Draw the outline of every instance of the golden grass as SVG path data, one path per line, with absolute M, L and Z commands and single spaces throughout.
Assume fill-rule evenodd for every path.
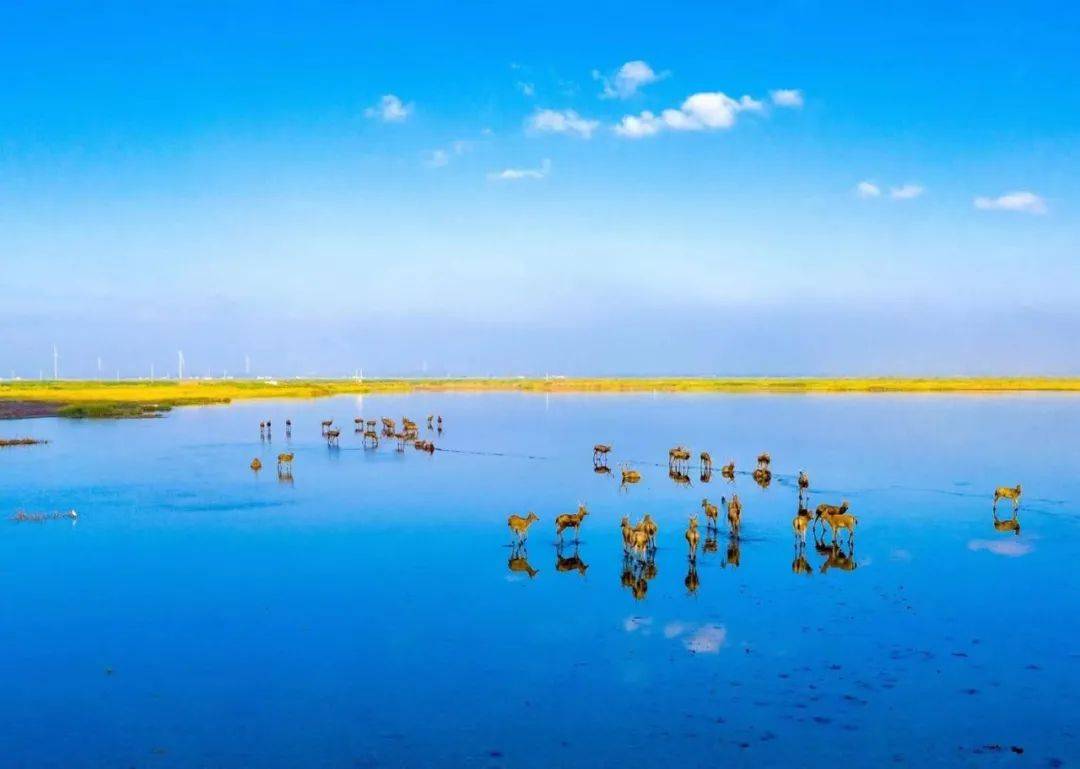
M 235 400 L 261 398 L 314 398 L 340 394 L 405 393 L 415 391 L 500 391 L 578 393 L 634 392 L 740 393 L 950 393 L 1080 392 L 1080 377 L 934 378 L 703 378 L 661 378 L 453 379 L 317 380 L 282 380 L 275 382 L 252 380 L 119 381 L 0 382 L 0 399 L 64 404 L 60 415 L 85 417 L 140 416 L 177 406 L 225 403 Z

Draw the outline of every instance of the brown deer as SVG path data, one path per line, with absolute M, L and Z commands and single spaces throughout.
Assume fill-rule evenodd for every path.
M 528 531 L 532 524 L 539 520 L 535 513 L 530 511 L 527 516 L 523 517 L 516 514 L 513 514 L 508 517 L 508 526 L 512 533 L 516 535 L 519 545 L 523 543 L 527 537 Z
M 621 471 L 621 482 L 624 487 L 628 484 L 635 484 L 640 482 L 642 477 L 640 473 L 636 470 L 628 469 L 624 467 Z
M 327 439 L 328 445 L 333 446 L 339 445 L 340 430 L 335 428 L 336 429 L 330 429 L 325 432 L 325 435 Z
M 737 533 L 741 524 L 742 504 L 737 494 L 733 494 L 732 500 L 728 503 L 724 497 L 721 498 L 721 504 L 726 505 L 729 528 L 733 533 Z
M 690 458 L 690 454 L 689 450 L 682 446 L 679 446 L 669 449 L 669 466 L 676 467 L 685 462 L 688 462 Z
M 250 468 L 257 473 L 262 467 L 262 461 L 258 458 L 254 458 L 250 464 Z
M 853 543 L 856 527 L 859 521 L 855 516 L 845 512 L 836 512 L 823 515 L 821 520 L 831 528 L 834 544 L 840 530 L 847 529 L 849 543 Z
M 761 488 L 766 489 L 770 485 L 772 477 L 771 471 L 763 467 L 757 467 L 752 474 L 754 480 Z
M 713 464 L 711 456 L 708 452 L 700 452 L 700 463 L 703 474 L 706 472 L 711 473 L 713 468 Z
M 291 473 L 294 454 L 290 452 L 291 453 L 280 453 L 277 458 L 278 471 L 287 470 Z
M 1014 511 L 1019 508 L 1020 500 L 1022 493 L 1022 488 L 1019 483 L 1014 487 L 997 487 L 994 493 L 994 510 L 996 513 L 996 506 L 1000 498 L 1012 501 Z
M 771 458 L 769 453 L 765 452 L 757 456 L 758 468 L 769 469 L 771 462 Z
M 718 522 L 718 516 L 719 512 L 718 507 L 714 504 L 709 502 L 707 498 L 706 499 L 702 499 L 701 506 L 707 521 L 707 529 L 713 528 L 717 528 Z
M 735 475 L 735 464 L 734 459 L 727 464 L 723 465 L 721 469 L 721 473 L 724 478 L 728 480 L 733 480 Z
M 584 504 L 579 504 L 578 511 L 573 514 L 560 514 L 555 518 L 556 533 L 561 542 L 566 529 L 574 529 L 575 533 L 575 543 L 579 538 L 581 525 L 588 512 Z
M 375 430 L 369 429 L 364 432 L 363 436 L 364 446 L 378 447 L 379 443 L 379 435 Z
M 698 530 L 698 520 L 696 516 L 690 516 L 687 529 L 685 535 L 688 545 L 690 560 L 696 560 L 697 549 L 700 538 L 700 534 Z
M 594 447 L 593 460 L 594 464 L 602 464 L 606 462 L 607 456 L 610 452 L 612 448 L 611 445 L 605 444 L 596 444 Z

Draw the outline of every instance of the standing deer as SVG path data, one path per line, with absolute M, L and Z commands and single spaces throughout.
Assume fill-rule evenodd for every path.
M 1019 483 L 1014 487 L 998 487 L 994 493 L 994 510 L 996 513 L 996 506 L 1000 498 L 1012 501 L 1014 511 L 1019 508 L 1020 500 L 1022 493 L 1022 488 Z

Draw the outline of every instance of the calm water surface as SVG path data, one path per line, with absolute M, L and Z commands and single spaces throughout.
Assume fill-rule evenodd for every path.
M 0 513 L 78 509 L 79 521 L 0 522 L 0 764 L 6 767 L 538 767 L 776 765 L 1069 766 L 1080 758 L 1080 621 L 1077 566 L 1080 561 L 1080 399 L 1067 397 L 783 396 L 572 396 L 427 394 L 257 403 L 177 410 L 161 420 L 103 422 L 46 420 L 0 423 L 0 434 L 48 437 L 49 446 L 0 450 Z M 794 474 L 802 467 L 811 475 L 811 503 L 849 499 L 860 521 L 851 570 L 823 569 L 827 553 L 807 546 L 810 575 L 793 572 Z M 365 451 L 351 429 L 354 415 L 421 418 L 435 411 L 447 421 L 436 453 Z M 734 490 L 744 501 L 743 537 L 733 545 L 723 524 L 714 551 L 698 555 L 696 591 L 687 590 L 686 519 L 706 496 L 716 501 Z M 666 450 L 678 442 L 747 471 L 760 451 L 771 451 L 776 476 L 766 491 L 745 475 L 679 487 L 667 475 Z M 659 548 L 641 599 L 625 581 L 618 520 L 646 512 L 660 522 Z M 573 570 L 559 571 L 552 519 L 583 501 L 589 508 Z M 995 485 L 1023 483 L 1020 535 L 995 529 L 990 506 Z M 541 515 L 527 543 L 528 572 L 510 569 L 506 515 L 529 510 Z M 591 447 L 597 440 L 613 443 L 612 468 L 631 461 L 645 479 L 627 490 L 591 467 Z M 278 482 L 274 457 L 287 447 L 296 452 L 292 483 Z M 318 422 L 331 417 L 344 428 L 340 450 L 327 449 Z M 274 423 L 271 442 L 259 441 L 258 421 Z M 256 455 L 266 467 L 257 475 L 247 468 Z

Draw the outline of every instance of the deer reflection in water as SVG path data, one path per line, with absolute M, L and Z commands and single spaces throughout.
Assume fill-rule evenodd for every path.
M 555 567 L 557 572 L 566 572 L 577 571 L 581 576 L 585 576 L 586 572 L 589 567 L 580 557 L 577 543 L 575 543 L 572 554 L 568 557 L 563 555 L 563 542 L 556 543 L 556 562 Z
M 688 560 L 688 569 L 687 574 L 684 580 L 684 585 L 689 595 L 694 595 L 698 589 L 700 584 L 697 568 L 697 562 L 695 557 Z
M 795 556 L 790 568 L 794 574 L 800 574 L 810 576 L 813 572 L 813 568 L 806 557 L 805 540 L 795 545 Z
M 771 483 L 772 477 L 771 471 L 766 467 L 759 467 L 753 471 L 753 478 L 758 485 L 763 489 L 767 489 Z
M 629 554 L 624 555 L 621 577 L 622 586 L 628 588 L 636 600 L 643 600 L 646 596 L 648 589 L 648 583 L 657 576 L 658 572 L 655 562 L 654 554 L 651 553 L 644 558 L 635 558 Z
M 510 556 L 507 563 L 509 570 L 513 573 L 526 573 L 531 580 L 539 573 L 538 570 L 532 567 L 528 560 L 527 550 L 522 543 L 517 543 L 512 547 Z
M 1018 518 L 1018 509 L 1014 508 L 1012 518 L 1001 519 L 998 517 L 995 509 L 993 515 L 993 525 L 996 531 L 1004 533 L 1012 533 L 1018 536 L 1021 532 L 1020 522 Z
M 737 527 L 730 532 L 725 557 L 721 564 L 724 569 L 729 565 L 735 568 L 739 567 L 741 563 L 741 544 Z
M 669 476 L 678 486 L 691 486 L 692 482 L 690 476 L 673 466 L 669 470 Z
M 855 559 L 855 547 L 853 541 L 849 542 L 849 548 L 846 550 L 838 543 L 834 541 L 825 551 L 826 559 L 820 568 L 820 573 L 825 574 L 831 568 L 835 568 L 844 571 L 854 571 L 857 567 L 857 563 Z M 822 548 L 818 547 L 818 551 L 822 553 Z

